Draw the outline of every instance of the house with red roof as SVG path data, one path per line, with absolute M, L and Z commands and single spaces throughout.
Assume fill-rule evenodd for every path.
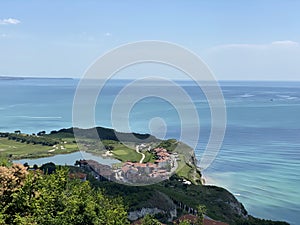
M 178 224 L 183 221 L 190 221 L 188 222 L 192 225 L 196 225 L 198 218 L 197 216 L 189 214 L 187 214 L 182 216 L 173 222 L 175 223 L 173 224 Z M 222 222 L 213 220 L 208 218 L 204 218 L 203 223 L 203 225 L 229 225 L 229 224 Z
M 87 174 L 79 172 L 75 172 L 77 173 L 70 173 L 69 176 L 70 179 L 80 179 L 82 181 L 86 181 L 87 177 Z

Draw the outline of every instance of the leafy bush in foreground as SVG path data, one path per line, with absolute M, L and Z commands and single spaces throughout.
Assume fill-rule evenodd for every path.
M 10 192 L 1 192 L 1 198 L 6 200 L 5 204 L 0 204 L 0 224 L 20 224 L 24 225 L 31 224 L 47 224 L 51 225 L 68 224 L 128 224 L 126 210 L 120 198 L 110 198 L 104 195 L 100 191 L 92 189 L 89 182 L 82 182 L 78 180 L 70 180 L 68 177 L 68 169 L 59 169 L 51 175 L 43 175 L 42 171 L 38 171 L 26 174 L 26 178 L 21 181 L 19 186 L 13 186 Z M 0 187 L 8 189 L 10 187 L 3 187 L 2 180 L 8 179 L 1 172 L 1 182 Z M 19 175 L 13 176 L 8 171 L 7 175 L 13 180 Z M 12 170 L 13 168 L 0 167 L 3 170 L 7 169 Z M 21 165 L 18 165 L 23 172 Z M 25 173 L 19 173 L 23 176 Z

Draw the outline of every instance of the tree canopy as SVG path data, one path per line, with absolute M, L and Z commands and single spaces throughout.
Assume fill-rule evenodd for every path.
M 145 215 L 143 219 L 141 221 L 141 225 L 161 225 L 161 223 L 151 215 L 147 214 L 148 215 Z
M 44 175 L 41 171 L 27 172 L 25 167 L 21 165 L 14 165 L 10 168 L 4 167 L 0 167 L 1 172 L 1 190 L 0 194 L 1 199 L 4 204 L 0 204 L 0 224 L 16 224 L 20 225 L 35 224 L 46 224 L 50 225 L 71 224 L 124 224 L 128 224 L 126 209 L 120 198 L 111 198 L 105 195 L 99 190 L 93 189 L 88 182 L 84 182 L 75 179 L 71 180 L 68 176 L 68 170 L 64 168 L 57 169 L 56 172 L 49 175 Z M 6 185 L 2 181 L 6 181 L 13 184 L 11 187 Z

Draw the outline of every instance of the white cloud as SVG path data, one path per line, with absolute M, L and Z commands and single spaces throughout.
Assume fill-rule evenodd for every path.
M 113 35 L 109 32 L 106 32 L 105 35 L 106 36 L 110 36 Z
M 295 47 L 300 46 L 300 44 L 297 42 L 289 40 L 284 40 L 282 41 L 274 41 L 270 43 L 266 44 L 227 44 L 215 46 L 210 49 L 211 50 L 231 49 L 238 49 L 236 48 L 245 49 L 265 49 L 276 46 L 281 46 L 286 47 L 290 46 L 291 47 Z
M 292 41 L 288 40 L 283 40 L 285 41 L 275 41 L 270 44 L 275 45 L 291 46 L 299 46 L 299 43 L 297 42 Z
M 20 23 L 21 23 L 21 21 L 17 19 L 13 18 L 9 18 L 7 19 L 0 19 L 0 25 L 16 25 Z

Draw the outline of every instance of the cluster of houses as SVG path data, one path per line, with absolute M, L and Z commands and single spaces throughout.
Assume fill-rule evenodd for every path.
M 118 179 L 120 180 L 132 182 L 142 182 L 146 181 L 150 179 L 163 179 L 167 178 L 170 173 L 171 168 L 174 167 L 174 162 L 170 154 L 171 153 L 168 153 L 166 149 L 162 148 L 156 148 L 152 150 L 154 154 L 156 158 L 156 159 L 154 163 L 140 163 L 128 162 L 124 163 L 120 171 L 119 172 L 120 175 Z
M 197 215 L 187 214 L 180 217 L 174 221 L 173 220 L 173 224 L 179 224 L 184 221 L 191 225 L 195 225 L 199 224 Z M 214 220 L 205 216 L 205 217 L 202 224 L 205 225 L 229 225 L 229 224 L 222 222 Z M 134 222 L 130 224 L 132 225 L 139 225 L 143 224 L 143 219 L 140 219 Z M 163 225 L 165 224 L 161 223 L 159 224 Z
M 80 161 L 76 161 L 75 165 L 77 165 L 91 172 L 92 175 L 98 180 L 114 180 L 114 173 L 111 167 L 110 166 L 101 164 L 96 161 L 92 160 L 78 160 Z
M 157 148 L 153 149 L 147 149 L 152 151 L 155 155 L 155 159 L 154 163 L 150 163 L 130 162 L 131 161 L 126 162 L 122 165 L 121 169 L 113 170 L 110 166 L 101 164 L 93 160 L 82 160 L 76 161 L 75 165 L 77 165 L 90 171 L 95 178 L 99 180 L 108 180 L 115 181 L 117 180 L 125 182 L 146 182 L 150 179 L 156 179 L 160 180 L 165 179 L 169 175 L 172 168 L 176 169 L 175 161 L 178 160 L 178 154 L 176 153 L 170 154 L 166 149 L 162 148 Z M 183 221 L 187 221 L 191 224 L 198 224 L 198 217 L 194 214 L 197 214 L 197 211 L 193 209 L 179 203 L 178 207 L 191 214 L 184 215 L 173 221 L 173 224 L 179 224 Z M 228 225 L 227 223 L 216 221 L 212 219 L 205 216 L 203 221 L 203 225 Z M 70 179 L 79 179 L 83 181 L 87 180 L 87 174 L 78 172 L 69 174 Z M 135 225 L 142 224 L 142 219 L 137 220 L 130 224 Z M 177 204 L 175 200 L 175 204 Z
M 149 152 L 151 150 L 155 157 L 154 163 L 147 162 L 147 163 L 136 162 L 132 162 L 128 161 L 122 164 L 122 168 L 114 169 L 107 165 L 103 165 L 93 160 L 81 160 L 76 162 L 76 165 L 87 168 L 91 171 L 93 175 L 96 179 L 103 180 L 119 181 L 127 183 L 137 183 L 146 182 L 150 180 L 163 180 L 169 177 L 172 169 L 175 170 L 175 165 L 176 155 L 172 156 L 166 149 L 162 148 L 156 148 L 154 149 L 148 149 Z
M 145 182 L 150 179 L 156 179 L 161 180 L 166 178 L 169 176 L 172 169 L 176 169 L 175 161 L 179 160 L 177 152 L 170 154 L 166 149 L 162 148 L 158 148 L 152 149 L 148 148 L 148 151 L 152 151 L 154 153 L 155 159 L 154 163 L 150 163 L 130 162 L 131 161 L 126 162 L 122 165 L 121 169 L 112 169 L 110 166 L 101 164 L 93 160 L 82 160 L 76 161 L 75 165 L 77 165 L 91 172 L 94 177 L 99 180 L 108 180 L 115 181 L 117 180 L 125 182 Z M 173 221 L 173 224 L 179 224 L 183 221 L 187 221 L 191 224 L 198 224 L 198 218 L 195 214 L 198 212 L 193 209 L 179 203 L 178 207 L 191 214 L 184 215 Z M 203 221 L 203 225 L 227 225 L 229 224 L 218 221 L 212 219 L 205 216 Z M 70 179 L 79 179 L 83 181 L 87 180 L 87 174 L 78 172 L 69 174 Z M 130 224 L 135 225 L 142 224 L 142 219 L 137 220 Z M 143 148 L 148 146 L 140 146 Z

